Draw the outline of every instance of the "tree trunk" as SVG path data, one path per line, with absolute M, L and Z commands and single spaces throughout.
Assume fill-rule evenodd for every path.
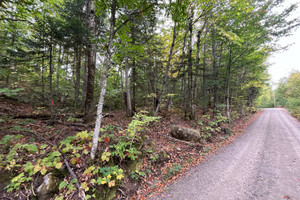
M 76 113 L 77 107 L 79 100 L 80 80 L 80 76 L 81 60 L 81 50 L 80 46 L 77 50 L 76 63 L 76 75 L 75 90 L 74 107 L 74 113 Z
M 128 117 L 131 117 L 132 115 L 131 99 L 130 94 L 129 77 L 129 67 L 128 56 L 126 56 L 125 61 L 125 80 L 126 96 L 126 112 Z
M 87 53 L 85 53 L 85 62 L 84 67 L 83 78 L 82 93 L 81 107 L 82 111 L 84 111 L 85 103 L 86 94 L 87 82 L 87 74 L 88 58 Z
M 192 46 L 193 28 L 193 18 L 194 12 L 193 14 L 193 10 L 191 7 L 191 11 L 189 25 L 189 44 L 188 63 L 188 78 L 187 97 L 187 101 L 188 99 L 187 105 L 187 109 L 185 114 L 185 118 L 186 120 L 188 119 L 193 120 L 195 117 L 195 112 L 193 94 L 193 72 L 192 53 Z
M 215 32 L 214 28 L 212 28 L 211 35 L 212 39 L 212 43 L 213 59 L 213 106 L 214 114 L 216 113 L 218 105 L 218 89 L 217 78 L 218 74 L 217 69 L 217 58 L 216 49 L 215 36 Z
M 49 101 L 50 105 L 51 119 L 52 121 L 54 118 L 54 108 L 53 110 L 54 104 L 53 93 L 52 80 L 53 74 L 52 59 L 52 43 L 49 48 L 49 82 L 50 98 L 50 103 Z
M 116 7 L 117 5 L 116 0 L 113 0 L 111 6 L 111 12 L 110 27 L 109 40 L 107 46 L 107 52 L 106 50 L 104 65 L 105 67 L 101 83 L 101 89 L 97 110 L 97 116 L 93 137 L 93 142 L 91 152 L 91 159 L 93 160 L 95 159 L 96 151 L 97 151 L 98 141 L 100 130 L 102 118 L 102 113 L 104 101 L 106 90 L 107 81 L 109 70 L 112 64 L 111 59 L 112 54 L 111 50 L 115 33 L 115 21 Z
M 206 106 L 206 59 L 207 45 L 207 41 L 205 40 L 204 46 L 203 48 L 204 50 L 203 54 L 204 52 L 203 60 L 203 64 L 202 81 L 202 104 L 203 114 L 207 113 L 206 112 L 207 107 Z
M 92 120 L 92 116 L 91 115 L 93 110 L 94 96 L 94 86 L 95 66 L 95 43 L 94 45 L 92 41 L 89 41 L 87 47 L 87 60 L 88 58 L 87 64 L 87 68 L 88 72 L 87 81 L 86 95 L 85 104 L 85 117 L 84 122 L 88 122 Z M 95 28 L 95 7 L 94 2 L 93 0 L 89 0 L 87 9 L 88 21 L 88 28 L 92 37 L 94 36 Z
M 60 77 L 59 73 L 62 62 L 61 55 L 62 57 L 62 47 L 63 46 L 59 45 L 58 60 L 56 71 L 56 85 L 58 89 L 59 85 L 59 81 Z
M 207 23 L 207 19 L 205 19 L 204 24 L 203 24 L 201 29 L 198 31 L 197 36 L 197 40 L 196 47 L 197 45 L 196 62 L 196 75 L 194 83 L 194 87 L 193 98 L 195 99 L 199 99 L 197 98 L 198 94 L 198 79 L 200 75 L 200 50 L 201 34 L 203 33 L 204 29 L 205 28 Z
M 227 117 L 230 118 L 230 79 L 231 71 L 232 57 L 231 59 L 232 52 L 230 47 L 230 53 L 229 62 L 227 66 L 227 88 L 226 103 L 226 109 Z
M 136 61 L 134 56 L 133 55 L 132 62 L 132 112 L 136 112 Z M 135 44 L 136 38 L 135 40 L 134 28 L 131 28 L 132 43 L 133 47 Z
M 158 97 L 158 101 L 154 114 L 154 116 L 157 116 L 162 99 L 162 97 L 164 94 L 167 82 L 168 74 L 171 62 L 172 57 L 173 55 L 173 51 L 175 43 L 176 37 L 176 27 L 177 23 L 175 21 L 174 23 L 173 32 L 173 36 L 172 43 L 171 45 L 168 59 L 165 72 L 164 77 L 162 89 L 160 96 Z

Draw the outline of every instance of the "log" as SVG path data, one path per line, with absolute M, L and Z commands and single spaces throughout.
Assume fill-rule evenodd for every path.
M 20 118 L 21 119 L 25 119 L 29 118 L 34 119 L 42 119 L 44 120 L 51 119 L 51 115 L 49 114 L 34 114 L 30 115 L 18 115 L 14 116 L 14 119 Z
M 171 129 L 171 136 L 177 139 L 183 140 L 186 141 L 196 142 L 200 142 L 201 138 L 201 135 L 199 131 L 197 130 L 184 127 L 178 126 L 172 126 Z

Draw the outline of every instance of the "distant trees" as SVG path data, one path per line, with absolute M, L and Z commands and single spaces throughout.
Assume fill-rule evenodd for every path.
M 276 105 L 288 108 L 291 113 L 300 120 L 300 72 L 292 72 L 289 77 L 281 80 L 275 92 L 276 96 Z

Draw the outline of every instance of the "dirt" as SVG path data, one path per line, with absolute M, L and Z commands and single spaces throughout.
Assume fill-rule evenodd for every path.
M 261 200 L 300 199 L 300 125 L 295 118 L 291 117 L 284 109 L 275 108 L 273 109 L 265 109 L 263 114 L 248 127 L 245 133 L 239 136 L 236 141 L 223 148 L 219 149 L 215 155 L 210 155 L 206 161 L 201 163 L 192 169 L 184 176 L 178 179 L 174 184 L 167 186 L 164 193 L 147 198 L 153 200 L 159 199 L 186 200 L 184 199 L 195 200 Z

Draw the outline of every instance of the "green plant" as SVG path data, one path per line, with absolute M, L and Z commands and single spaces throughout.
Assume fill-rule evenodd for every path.
M 207 152 L 211 151 L 211 147 L 209 146 L 205 146 L 202 151 L 204 153 L 209 153 Z
M 177 165 L 174 165 L 170 168 L 166 174 L 165 173 L 164 179 L 166 179 L 170 177 L 172 177 L 179 173 L 180 172 L 182 172 L 182 166 L 179 164 L 175 164 Z
M 137 180 L 141 179 L 139 178 L 144 178 L 146 176 L 146 172 L 141 171 L 137 170 L 136 171 L 132 171 L 129 173 L 131 178 Z
M 198 123 L 199 126 L 203 126 L 203 121 L 201 120 L 199 120 Z
M 36 120 L 34 120 L 29 118 L 22 121 L 19 121 L 18 124 L 21 125 L 26 125 L 36 123 Z
M 18 95 L 18 93 L 23 90 L 25 89 L 23 88 L 11 89 L 7 88 L 4 88 L 0 89 L 0 95 L 1 93 L 9 97 L 12 97 Z

